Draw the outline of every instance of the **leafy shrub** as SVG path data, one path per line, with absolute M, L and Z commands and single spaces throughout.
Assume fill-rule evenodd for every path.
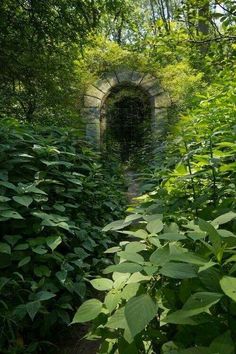
M 203 74 L 194 70 L 188 62 L 184 61 L 179 62 L 174 64 L 170 64 L 161 69 L 162 86 L 166 91 L 170 93 L 171 99 L 174 104 L 183 105 L 192 104 L 194 94 L 199 90 L 202 85 L 202 78 Z M 191 99 L 191 102 L 188 101 Z
M 236 148 L 235 139 L 236 135 L 235 116 L 235 81 L 231 73 L 227 70 L 219 75 L 213 84 L 209 86 L 205 94 L 200 96 L 201 102 L 182 116 L 176 124 L 172 126 L 163 151 L 157 151 L 157 160 L 151 172 L 147 171 L 148 175 L 144 177 L 143 191 L 151 191 L 142 197 L 142 202 L 145 198 L 146 203 L 162 213 L 174 215 L 182 215 L 199 216 L 210 219 L 215 210 L 221 208 L 222 213 L 235 208 L 235 196 L 236 165 L 235 154 Z
M 121 216 L 124 200 L 121 188 L 123 184 L 118 166 L 112 161 L 104 164 L 98 154 L 92 151 L 86 142 L 81 140 L 75 131 L 69 131 L 24 127 L 14 122 L 1 122 L 0 139 L 0 287 L 1 294 L 0 309 L 1 334 L 0 339 L 1 352 L 13 353 L 18 352 L 40 352 L 41 342 L 49 339 L 52 332 L 56 328 L 61 329 L 70 322 L 74 307 L 87 297 L 89 293 L 88 278 L 106 264 L 107 260 L 103 252 L 112 241 L 101 232 L 101 226 L 112 220 L 110 214 Z
M 236 285 L 235 249 L 236 245 L 236 213 L 230 212 L 219 216 L 209 223 L 199 218 L 197 222 L 179 219 L 179 223 L 164 223 L 160 214 L 131 214 L 126 219 L 113 222 L 105 227 L 104 231 L 115 231 L 128 236 L 116 247 L 110 248 L 105 252 L 114 254 L 115 263 L 104 270 L 104 274 L 112 277 L 96 278 L 90 282 L 94 288 L 106 292 L 104 302 L 92 298 L 81 305 L 74 317 L 73 323 L 81 323 L 92 320 L 91 338 L 101 338 L 101 347 L 99 353 L 120 353 L 124 354 L 147 353 L 176 354 L 193 354 L 234 353 L 236 340 L 235 323 L 236 299 L 235 293 Z

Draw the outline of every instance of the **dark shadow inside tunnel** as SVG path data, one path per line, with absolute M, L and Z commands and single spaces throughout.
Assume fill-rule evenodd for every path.
M 150 97 L 141 89 L 127 84 L 113 88 L 103 105 L 101 112 L 101 130 L 102 144 L 106 151 L 116 150 L 120 155 L 122 162 L 125 162 L 140 154 L 140 153 L 147 145 L 151 130 L 151 110 Z

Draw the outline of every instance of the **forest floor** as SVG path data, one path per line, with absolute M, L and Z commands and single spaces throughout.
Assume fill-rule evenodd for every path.
M 127 198 L 129 203 L 132 203 L 132 200 L 139 195 L 139 185 L 136 178 L 136 174 L 133 170 L 129 169 L 128 168 L 125 172 L 125 178 L 127 182 L 128 187 L 127 194 Z
M 98 350 L 100 343 L 99 341 L 89 341 L 84 338 L 84 337 L 88 331 L 88 325 L 75 325 L 68 330 L 68 334 L 65 334 L 64 338 L 63 339 L 62 338 L 60 343 L 58 343 L 59 351 L 58 349 L 58 354 L 96 354 Z

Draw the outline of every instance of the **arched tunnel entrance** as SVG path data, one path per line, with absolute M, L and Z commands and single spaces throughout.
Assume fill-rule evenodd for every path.
M 168 120 L 167 112 L 171 104 L 168 93 L 163 90 L 158 79 L 147 73 L 143 73 L 132 70 L 118 69 L 105 74 L 98 80 L 89 86 L 86 91 L 83 98 L 83 108 L 81 113 L 86 126 L 86 136 L 89 142 L 93 144 L 96 149 L 102 150 L 106 149 L 109 155 L 103 155 L 113 159 L 114 155 L 118 152 L 123 163 L 127 161 L 132 162 L 125 165 L 126 169 L 125 176 L 130 180 L 128 193 L 131 198 L 136 195 L 136 190 L 133 171 L 137 171 L 141 164 L 147 165 L 147 159 L 150 160 L 150 155 L 146 155 L 146 148 L 150 149 L 152 154 L 155 154 L 155 150 L 161 145 L 166 133 L 166 128 Z M 130 160 L 134 157 L 134 161 Z
M 132 146 L 140 149 L 144 146 L 145 138 L 152 141 L 157 147 L 159 139 L 164 137 L 167 121 L 167 110 L 171 103 L 168 95 L 162 88 L 158 79 L 149 74 L 130 70 L 117 70 L 103 75 L 103 78 L 98 80 L 88 87 L 83 98 L 83 105 L 82 114 L 86 127 L 86 136 L 89 141 L 93 143 L 96 148 L 108 147 L 113 138 L 116 143 L 122 146 L 122 159 L 125 159 L 125 154 L 128 155 L 136 150 L 132 148 Z
M 101 140 L 103 147 L 108 151 L 116 150 L 120 155 L 122 162 L 133 160 L 135 156 L 139 156 L 141 151 L 145 148 L 147 148 L 148 136 L 150 139 L 151 129 L 151 117 L 152 113 L 151 106 L 150 97 L 143 89 L 127 83 L 118 85 L 112 89 L 102 105 L 101 112 Z

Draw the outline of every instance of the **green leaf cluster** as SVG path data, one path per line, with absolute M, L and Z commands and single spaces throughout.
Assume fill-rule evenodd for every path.
M 108 232 L 116 228 L 118 234 L 126 234 L 126 238 L 119 243 L 119 247 L 109 249 L 105 252 L 115 253 L 114 264 L 105 268 L 104 274 L 108 274 L 108 278 L 98 278 L 91 281 L 93 287 L 105 292 L 105 297 L 103 302 L 93 299 L 83 303 L 74 316 L 73 323 L 81 323 L 93 320 L 90 334 L 102 339 L 99 353 L 112 353 L 116 351 L 122 354 L 125 347 L 125 353 L 173 353 L 177 354 L 192 353 L 235 353 L 236 334 L 235 329 L 236 289 L 236 269 L 235 264 L 236 234 L 232 230 L 236 217 L 236 213 L 232 212 L 223 214 L 213 220 L 207 221 L 200 219 L 186 223 L 179 219 L 178 223 L 163 222 L 163 216 L 159 214 L 147 214 L 142 216 L 135 214 L 130 215 L 131 224 L 127 225 L 126 219 L 118 221 L 116 226 L 112 223 L 104 228 Z
M 0 341 L 1 352 L 17 346 L 18 336 L 21 340 L 23 353 L 30 343 L 55 339 L 53 332 L 57 328 L 65 328 L 70 322 L 73 311 L 90 293 L 92 287 L 89 282 L 90 277 L 98 272 L 108 261 L 108 256 L 103 254 L 106 248 L 112 245 L 112 241 L 101 230 L 102 226 L 111 221 L 111 212 L 119 218 L 122 214 L 124 200 L 122 189 L 123 181 L 120 177 L 120 168 L 116 163 L 107 161 L 105 165 L 99 155 L 85 142 L 81 140 L 77 132 L 55 129 L 24 126 L 14 122 L 5 120 L 0 123 L 0 290 L 1 294 L 0 309 L 0 318 L 1 322 Z

